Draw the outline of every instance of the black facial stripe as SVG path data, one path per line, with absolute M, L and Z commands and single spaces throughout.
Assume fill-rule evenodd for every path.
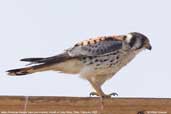
M 135 45 L 136 39 L 137 38 L 133 37 L 132 38 L 129 44 L 131 48 L 132 46 L 133 48 L 134 43 Z

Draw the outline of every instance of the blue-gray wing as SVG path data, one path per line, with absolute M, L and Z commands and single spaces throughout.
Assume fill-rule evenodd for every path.
M 36 64 L 30 67 L 19 69 L 13 69 L 6 72 L 9 72 L 9 74 L 14 75 L 24 75 L 29 74 L 28 70 L 31 68 L 33 70 L 41 69 L 43 68 L 47 68 L 55 64 L 56 64 L 67 61 L 73 59 L 78 59 L 79 57 L 86 56 L 99 56 L 113 52 L 117 51 L 118 50 L 122 49 L 122 44 L 123 41 L 114 37 L 101 37 L 99 38 L 93 39 L 81 42 L 82 43 L 77 44 L 72 48 L 67 50 L 66 52 L 59 54 L 55 56 L 44 58 L 27 58 L 21 59 L 21 61 L 30 62 L 30 64 L 28 65 Z
M 117 40 L 111 37 L 110 38 L 106 38 L 100 41 L 91 43 L 88 39 L 88 41 L 84 41 L 82 44 L 78 45 L 78 44 L 76 45 L 72 48 L 66 51 L 68 52 L 70 56 L 74 57 L 79 56 L 98 56 L 103 55 L 108 53 L 113 52 L 122 48 L 122 42 L 121 40 Z M 96 40 L 97 39 L 93 40 L 96 41 Z

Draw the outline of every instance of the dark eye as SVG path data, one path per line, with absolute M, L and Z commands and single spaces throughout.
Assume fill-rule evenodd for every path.
M 133 47 L 136 41 L 136 38 L 134 37 L 132 37 L 130 43 L 129 42 L 130 47 Z
M 123 40 L 126 40 L 127 36 L 125 34 L 123 37 Z

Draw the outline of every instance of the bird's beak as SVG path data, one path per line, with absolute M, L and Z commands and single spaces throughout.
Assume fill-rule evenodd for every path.
M 149 42 L 145 44 L 144 47 L 149 50 L 153 49 L 152 48 L 151 44 Z

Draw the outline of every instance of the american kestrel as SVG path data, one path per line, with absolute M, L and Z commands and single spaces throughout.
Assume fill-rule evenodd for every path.
M 64 52 L 55 56 L 44 58 L 27 58 L 21 59 L 21 61 L 30 62 L 30 66 L 23 68 L 9 70 L 7 71 L 9 75 L 13 76 L 17 76 L 26 75 L 38 72 L 46 71 L 51 70 L 69 74 L 80 74 L 80 78 L 81 77 L 89 81 L 92 86 L 96 91 L 96 92 L 89 93 L 92 95 L 96 95 L 102 97 L 109 97 L 113 94 L 106 95 L 102 90 L 101 87 L 103 83 L 107 80 L 112 78 L 120 69 L 126 65 L 140 52 L 145 49 L 147 49 L 151 50 L 152 48 L 148 38 L 144 35 L 140 33 L 136 32 L 132 32 L 125 35 L 118 35 L 99 37 L 83 41 L 74 45 L 73 47 L 68 49 Z

